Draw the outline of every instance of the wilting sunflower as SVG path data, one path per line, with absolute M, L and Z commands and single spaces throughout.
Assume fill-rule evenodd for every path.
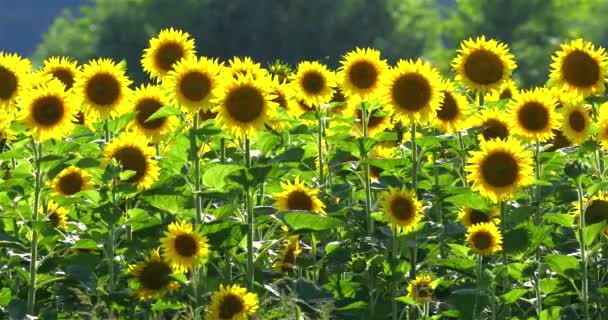
M 154 298 L 161 298 L 166 293 L 174 290 L 180 285 L 170 277 L 173 271 L 169 263 L 161 259 L 159 252 L 159 249 L 154 249 L 146 260 L 135 265 L 129 265 L 128 268 L 130 277 L 135 281 L 135 292 L 141 300 L 146 300 Z
M 477 253 L 483 256 L 489 255 L 502 250 L 502 235 L 494 223 L 478 223 L 467 228 L 466 240 L 471 248 Z
M 380 87 L 380 81 L 384 72 L 388 69 L 388 65 L 385 60 L 380 60 L 380 51 L 368 48 L 363 49 L 358 48 L 349 52 L 343 57 L 339 71 L 338 77 L 339 85 L 346 96 L 357 96 L 362 99 L 372 96 L 377 92 Z
M 388 191 L 383 192 L 382 197 L 381 204 L 385 217 L 389 224 L 397 228 L 402 232 L 407 232 L 413 229 L 422 218 L 422 205 L 417 199 L 414 193 L 403 188 L 399 189 L 391 187 L 390 186 Z
M 141 62 L 144 70 L 149 74 L 152 79 L 161 79 L 167 75 L 174 68 L 176 63 L 183 59 L 195 58 L 195 43 L 188 33 L 171 28 L 161 30 L 157 37 L 149 40 L 149 47 L 145 49 Z
M 512 197 L 520 188 L 532 182 L 532 163 L 533 155 L 528 151 L 518 142 L 514 138 L 509 138 L 505 140 L 498 139 L 483 141 L 480 147 L 481 151 L 470 151 L 471 156 L 465 170 L 469 172 L 467 179 L 473 184 L 472 189 L 495 202 Z
M 297 210 L 301 210 L 315 212 L 325 214 L 324 207 L 325 209 L 325 205 L 317 196 L 320 190 L 316 189 L 309 189 L 297 176 L 293 184 L 289 181 L 280 183 L 280 184 L 284 191 L 277 193 L 273 193 L 274 205 L 279 211 Z
M 440 76 L 434 68 L 418 59 L 417 61 L 406 60 L 400 60 L 394 68 L 384 74 L 382 81 L 382 87 L 380 94 L 383 104 L 387 106 L 387 111 L 391 111 L 396 120 L 401 120 L 405 122 L 415 121 L 421 123 L 431 120 L 435 115 L 436 111 L 440 105 L 442 97 Z
M 501 84 L 499 88 L 490 92 L 486 94 L 485 99 L 486 102 L 493 102 L 502 100 L 507 99 L 511 99 L 519 92 L 517 87 L 512 79 L 508 79 Z
M 182 221 L 181 223 L 177 222 L 169 225 L 164 237 L 160 241 L 164 256 L 174 269 L 180 272 L 186 272 L 192 269 L 202 260 L 208 257 L 210 251 L 207 238 L 194 229 L 190 223 Z
M 588 137 L 592 122 L 589 108 L 581 102 L 576 103 L 571 103 L 564 106 L 562 113 L 563 119 L 561 131 L 563 134 L 571 143 L 576 145 L 584 143 Z
M 469 104 L 466 97 L 456 91 L 452 82 L 446 80 L 443 84 L 443 97 L 437 110 L 436 108 L 436 122 L 441 130 L 448 133 L 456 132 L 460 131 L 463 127 L 466 114 L 469 112 Z
M 114 158 L 122 168 L 123 171 L 128 170 L 134 171 L 136 173 L 124 182 L 135 184 L 140 191 L 151 186 L 153 182 L 157 180 L 159 175 L 159 168 L 156 160 L 153 159 L 155 152 L 154 148 L 148 146 L 148 141 L 144 138 L 132 132 L 122 134 L 119 138 L 113 140 L 110 144 L 106 145 L 104 152 L 105 160 L 109 161 Z
M 89 116 L 103 120 L 113 118 L 121 114 L 123 111 L 125 103 L 129 94 L 128 86 L 132 83 L 125 74 L 125 70 L 118 64 L 116 64 L 110 59 L 99 59 L 91 61 L 83 67 L 76 80 L 73 91 L 81 98 L 85 109 Z
M 78 105 L 73 96 L 66 92 L 62 83 L 54 79 L 46 84 L 42 84 L 36 89 L 30 90 L 19 103 L 21 110 L 21 118 L 29 128 L 33 131 L 35 135 L 41 142 L 52 138 L 57 139 L 61 139 L 70 133 L 75 125 L 71 122 L 75 120 L 73 113 L 75 112 Z
M 45 74 L 49 75 L 53 78 L 59 80 L 65 87 L 67 91 L 73 88 L 79 69 L 78 64 L 74 61 L 68 58 L 64 57 L 51 57 L 44 61 L 44 64 L 42 72 Z
M 608 150 L 608 103 L 604 103 L 600 108 L 600 114 L 598 122 L 599 126 L 599 131 L 597 135 L 597 139 L 603 148 L 603 149 Z
M 462 42 L 461 47 L 458 51 L 458 56 L 453 60 L 452 66 L 456 73 L 456 80 L 462 83 L 472 91 L 482 93 L 499 88 L 503 82 L 507 80 L 516 66 L 513 55 L 509 53 L 508 45 L 492 39 L 486 40 L 485 36 L 481 36 L 476 39 L 471 38 Z
M 47 205 L 46 212 L 46 217 L 51 224 L 53 228 L 64 229 L 67 223 L 67 215 L 68 211 L 64 208 L 59 206 L 55 201 L 49 201 Z
M 608 223 L 608 199 L 604 194 L 599 194 L 588 200 L 584 209 L 585 225 L 586 226 L 599 223 Z M 577 204 L 573 213 L 575 218 L 578 222 L 579 226 L 581 225 L 580 216 L 580 208 Z M 604 228 L 604 233 L 608 235 L 608 224 Z
M 316 61 L 303 61 L 298 64 L 297 69 L 291 80 L 290 84 L 297 98 L 300 99 L 309 105 L 320 105 L 328 102 L 331 100 L 336 82 L 334 73 L 325 66 Z
M 380 108 L 374 108 L 369 111 L 370 105 L 369 102 L 366 107 L 368 108 L 367 112 L 368 122 L 367 126 L 368 132 L 368 136 L 372 137 L 384 131 L 390 126 L 391 122 L 390 114 Z M 354 134 L 361 136 L 363 135 L 363 120 L 362 103 L 353 101 L 354 100 L 358 100 L 361 98 L 355 97 L 350 97 L 349 113 L 355 117 L 354 126 Z
M 271 100 L 275 98 L 271 93 L 271 86 L 269 80 L 264 77 L 254 80 L 251 75 L 243 76 L 239 75 L 237 80 L 228 80 L 223 84 L 217 88 L 214 94 L 217 98 L 214 101 L 218 106 L 213 110 L 218 113 L 218 121 L 225 127 L 239 135 L 246 134 L 252 136 L 255 131 L 263 127 L 265 122 L 276 114 L 276 104 Z
M 257 294 L 246 291 L 248 290 L 237 285 L 230 285 L 226 286 L 220 285 L 219 291 L 215 292 L 211 297 L 211 301 L 206 318 L 206 320 L 247 320 L 249 317 L 254 315 L 258 309 Z
M 0 51 L 0 107 L 4 107 L 6 108 L 11 107 L 17 98 L 29 85 L 29 74 L 31 67 L 30 61 L 15 54 L 9 54 Z
M 408 284 L 408 297 L 418 304 L 423 304 L 428 302 L 432 300 L 433 282 L 431 276 L 427 274 L 418 274 L 415 279 Z
M 500 221 L 498 210 L 496 207 L 493 207 L 488 210 L 480 210 L 468 207 L 463 207 L 458 215 L 459 219 L 466 228 L 481 223 L 486 223 L 490 222 L 496 224 L 498 224 Z
M 228 61 L 228 67 L 223 69 L 223 75 L 227 78 L 226 81 L 232 79 L 236 80 L 240 77 L 247 76 L 251 76 L 255 80 L 259 78 L 267 78 L 267 71 L 261 67 L 261 64 L 254 62 L 252 58 L 248 57 L 241 58 L 239 57 L 234 57 Z
M 130 111 L 137 112 L 136 116 L 128 126 L 138 134 L 144 136 L 153 142 L 158 142 L 164 138 L 167 134 L 171 133 L 178 121 L 177 117 L 172 115 L 149 120 L 147 119 L 167 104 L 165 96 L 159 87 L 154 85 L 143 85 L 134 91 L 130 100 Z
M 562 116 L 554 111 L 558 102 L 552 96 L 547 94 L 546 90 L 538 89 L 528 91 L 523 91 L 514 97 L 507 106 L 510 110 L 507 120 L 513 124 L 514 133 L 531 140 L 537 140 L 543 142 L 549 139 L 553 136 L 553 131 L 559 127 Z
M 178 61 L 173 70 L 169 72 L 163 83 L 170 91 L 174 103 L 181 105 L 185 111 L 193 113 L 202 108 L 206 110 L 211 108 L 212 93 L 219 84 L 219 79 L 222 67 L 216 59 L 210 59 L 202 57 Z
M 54 194 L 58 195 L 71 196 L 81 191 L 92 188 L 91 181 L 92 176 L 85 171 L 75 166 L 71 166 L 64 169 L 52 180 L 51 185 Z
M 289 236 L 286 243 L 277 260 L 273 265 L 273 269 L 278 272 L 285 273 L 289 272 L 295 267 L 296 263 L 296 258 L 301 252 L 298 235 Z
M 554 81 L 554 85 L 560 86 L 565 90 L 576 95 L 583 97 L 598 94 L 603 94 L 605 89 L 606 74 L 608 71 L 608 60 L 604 48 L 595 49 L 595 46 L 589 42 L 585 42 L 581 39 L 577 39 L 567 43 L 562 44 L 560 50 L 556 52 L 552 59 L 550 78 Z

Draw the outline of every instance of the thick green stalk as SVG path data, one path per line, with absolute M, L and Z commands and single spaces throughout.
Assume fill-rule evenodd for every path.
M 483 271 L 483 257 L 482 255 L 478 255 L 478 260 L 476 276 L 477 277 L 476 281 L 477 285 L 477 291 L 475 295 L 474 305 L 473 312 L 473 319 L 477 319 L 477 312 L 479 301 L 480 294 L 482 290 L 481 287 L 481 279 Z
M 253 196 L 251 191 L 251 187 L 247 181 L 245 193 L 246 193 L 246 197 L 247 227 L 247 267 L 246 271 L 247 275 L 247 284 L 249 291 L 253 290 L 254 284 L 254 270 L 253 247 L 254 227 Z M 245 146 L 245 165 L 248 171 L 252 166 L 251 162 L 250 147 L 250 139 L 245 134 L 244 138 Z
M 318 162 L 319 178 L 319 185 L 321 189 L 322 189 L 325 184 L 324 181 L 323 162 L 324 164 L 323 153 L 323 114 L 321 110 L 321 108 L 317 108 L 316 113 L 317 113 L 318 123 L 318 138 L 317 142 L 319 163 Z
M 467 160 L 466 151 L 466 147 L 464 143 L 464 140 L 460 131 L 458 132 L 457 133 L 457 138 L 459 145 L 462 164 L 461 165 L 461 170 L 463 185 L 468 188 L 468 183 L 466 177 L 466 164 Z
M 586 226 L 585 221 L 583 194 L 582 184 L 579 180 L 577 183 L 578 199 L 578 203 L 580 212 L 579 221 L 580 219 L 580 224 L 578 232 L 580 245 L 581 255 L 581 260 L 583 268 L 582 273 L 582 291 L 581 289 L 583 304 L 584 319 L 589 319 L 589 304 L 588 273 L 588 261 L 586 249 L 586 245 L 584 239 L 584 234 L 583 230 Z
M 365 195 L 365 209 L 367 221 L 367 230 L 368 236 L 372 236 L 374 231 L 374 223 L 373 219 L 371 215 L 371 204 L 372 200 L 371 195 L 370 167 L 368 161 L 368 154 L 367 150 L 363 150 L 362 158 L 364 162 L 364 173 Z M 363 137 L 365 141 L 369 134 L 368 129 L 368 125 L 369 117 L 366 103 L 362 103 L 360 106 L 362 111 L 362 119 Z
M 108 293 L 110 294 L 114 291 L 115 273 L 114 265 L 115 247 L 115 241 L 116 227 L 114 222 L 109 226 L 108 239 L 108 250 L 107 257 L 108 261 L 109 285 Z M 115 209 L 117 204 L 116 181 L 116 177 L 112 177 L 111 199 L 113 207 Z M 109 144 L 113 135 L 109 129 L 108 120 L 106 120 L 103 127 L 104 129 L 104 140 L 105 144 Z
M 501 232 L 504 232 L 508 226 L 506 204 L 504 200 L 501 200 L 499 205 L 500 209 L 501 219 L 501 227 L 500 225 Z M 508 292 L 509 288 L 509 277 L 507 272 L 503 279 L 502 289 L 504 293 Z M 504 267 L 508 268 L 508 258 L 505 250 L 502 250 L 502 263 Z M 510 305 L 506 304 L 505 307 L 505 311 L 503 315 L 505 318 L 509 318 L 511 312 Z
M 198 124 L 199 120 L 198 114 L 195 114 L 193 118 L 193 125 L 190 131 L 190 143 L 191 161 L 193 162 L 194 172 L 194 181 L 195 189 L 193 193 L 193 199 L 195 207 L 196 213 L 195 219 L 196 225 L 200 225 L 202 222 L 201 184 L 200 161 L 196 136 L 196 132 L 198 128 Z
M 392 239 L 392 257 L 393 261 L 392 264 L 393 268 L 392 273 L 392 282 L 391 280 L 392 288 L 391 306 L 392 316 L 392 320 L 398 320 L 399 314 L 398 302 L 394 299 L 397 297 L 399 281 L 395 276 L 398 263 L 399 256 L 398 237 L 397 228 L 393 226 Z
M 418 152 L 416 142 L 416 136 L 417 130 L 416 123 L 412 121 L 411 130 L 411 145 L 412 179 L 412 189 L 417 198 L 418 174 Z M 416 276 L 417 250 L 416 237 L 414 237 L 414 242 L 413 246 L 410 251 L 411 259 L 410 263 L 411 265 L 409 277 L 410 281 L 414 281 Z M 414 320 L 417 316 L 417 309 L 412 307 L 410 310 L 410 318 Z
M 536 312 L 539 317 L 542 311 L 542 294 L 540 288 L 541 275 L 542 269 L 541 265 L 542 261 L 542 251 L 540 245 L 539 245 L 536 250 L 535 256 L 537 265 L 537 269 L 534 275 L 534 286 L 536 299 L 535 304 Z M 535 221 L 535 225 L 541 225 L 541 187 L 539 183 L 535 187 L 535 192 L 534 199 L 537 205 L 534 216 Z M 537 140 L 535 144 L 535 177 L 537 181 L 541 179 L 540 150 L 540 142 Z
M 33 204 L 32 213 L 32 233 L 29 272 L 30 273 L 30 277 L 27 300 L 27 313 L 33 316 L 35 315 L 36 275 L 37 271 L 38 249 L 38 233 L 35 229 L 35 223 L 38 222 L 39 216 L 39 208 L 40 194 L 42 186 L 42 175 L 40 163 L 40 160 L 42 156 L 42 144 L 35 141 L 33 141 L 34 161 L 34 173 L 35 179 Z

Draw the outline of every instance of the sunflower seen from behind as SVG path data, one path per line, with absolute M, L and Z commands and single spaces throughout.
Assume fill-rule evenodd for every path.
M 309 105 L 315 105 L 317 106 L 328 102 L 331 100 L 336 83 L 335 74 L 324 65 L 316 61 L 303 61 L 298 64 L 296 72 L 293 75 L 291 79 L 290 84 L 297 98 Z
M 493 223 L 497 225 L 500 221 L 498 209 L 494 206 L 486 210 L 482 210 L 470 207 L 465 207 L 461 209 L 457 217 L 466 228 L 481 223 Z
M 155 298 L 161 298 L 167 293 L 175 290 L 180 284 L 176 281 L 172 280 L 171 276 L 173 271 L 169 263 L 160 258 L 159 249 L 153 249 L 150 255 L 145 261 L 132 265 L 128 266 L 129 275 L 134 284 L 134 293 L 138 296 L 140 300 L 147 300 Z
M 428 64 L 421 62 L 423 61 L 419 59 L 415 61 L 409 60 L 400 60 L 394 68 L 384 74 L 382 81 L 382 88 L 380 91 L 380 97 L 387 111 L 391 112 L 396 120 L 401 120 L 407 123 L 413 122 L 424 123 L 434 118 L 436 111 L 439 107 L 442 99 L 441 86 L 441 80 L 437 71 Z
M 530 140 L 546 141 L 553 137 L 555 129 L 559 128 L 562 116 L 554 111 L 558 101 L 542 89 L 535 89 L 528 91 L 522 91 L 511 100 L 507 106 L 509 113 L 507 120 L 513 124 L 513 129 L 514 133 Z
M 188 33 L 180 30 L 171 28 L 164 29 L 159 32 L 158 36 L 149 40 L 149 46 L 145 50 L 141 61 L 144 71 L 149 74 L 151 79 L 162 79 L 174 68 L 176 63 L 183 59 L 195 58 L 195 43 Z
M 442 93 L 443 91 L 442 99 L 436 111 L 435 123 L 444 132 L 451 133 L 460 131 L 463 127 L 465 118 L 469 111 L 469 104 L 466 97 L 456 91 L 452 81 L 444 81 Z
M 407 289 L 408 293 L 407 296 L 411 299 L 417 304 L 424 304 L 430 302 L 432 298 L 433 289 L 433 279 L 429 274 L 423 273 L 416 276 L 416 278 L 409 283 Z
M 124 106 L 127 101 L 130 91 L 129 86 L 131 82 L 126 75 L 122 65 L 114 63 L 111 59 L 96 59 L 83 66 L 82 70 L 79 74 L 74 85 L 74 93 L 82 99 L 82 105 L 88 117 L 101 120 L 107 120 L 118 116 L 124 112 Z
M 362 99 L 375 95 L 380 87 L 380 81 L 384 73 L 388 68 L 388 63 L 380 58 L 380 51 L 369 48 L 357 48 L 345 54 L 341 61 L 338 76 L 338 82 L 340 87 L 346 96 L 356 96 Z
M 452 61 L 452 66 L 456 74 L 456 81 L 460 82 L 473 92 L 482 93 L 497 89 L 510 77 L 516 65 L 513 55 L 509 53 L 509 49 L 507 45 L 493 39 L 486 39 L 484 35 L 475 39 L 470 38 L 461 42 L 461 47 L 458 51 L 458 56 Z
M 185 112 L 194 113 L 200 109 L 209 110 L 212 106 L 213 91 L 217 88 L 220 82 L 219 78 L 222 71 L 222 67 L 216 59 L 212 59 L 201 57 L 181 60 L 175 65 L 174 69 L 169 72 L 163 83 L 170 91 L 173 102 L 180 105 Z
M 70 133 L 74 126 L 73 122 L 75 119 L 73 114 L 76 110 L 78 105 L 73 96 L 65 91 L 64 85 L 57 80 L 53 79 L 47 83 L 41 84 L 38 88 L 28 91 L 26 95 L 20 100 L 19 104 L 21 111 L 20 117 L 38 140 L 43 141 L 50 139 L 62 139 Z
M 155 152 L 154 148 L 148 146 L 148 140 L 140 136 L 133 132 L 124 133 L 105 146 L 104 153 L 105 162 L 109 162 L 114 158 L 123 171 L 129 170 L 134 171 L 134 175 L 125 180 L 126 183 L 131 183 L 136 185 L 138 191 L 142 191 L 150 186 L 158 179 L 159 173 L 159 168 L 157 162 L 154 158 Z
M 133 130 L 136 134 L 144 136 L 152 142 L 157 143 L 173 131 L 173 128 L 177 125 L 178 121 L 177 117 L 173 115 L 164 116 L 153 119 L 148 119 L 163 107 L 167 105 L 168 100 L 158 86 L 154 85 L 143 85 L 133 91 L 129 104 L 128 111 L 132 111 L 137 114 L 128 127 Z
M 565 104 L 561 111 L 563 119 L 561 129 L 561 131 L 571 144 L 576 145 L 583 144 L 589 136 L 592 123 L 589 106 L 585 105 L 582 101 Z
M 480 151 L 471 151 L 469 160 L 465 168 L 468 173 L 467 179 L 472 185 L 472 190 L 477 191 L 483 196 L 495 203 L 500 200 L 512 198 L 519 189 L 531 183 L 533 175 L 532 166 L 533 154 L 528 151 L 516 140 L 511 137 L 505 140 L 498 139 L 481 142 Z
M 0 107 L 8 108 L 12 107 L 17 98 L 22 92 L 28 88 L 30 78 L 29 73 L 31 70 L 31 64 L 29 60 L 23 58 L 16 54 L 7 53 L 0 51 Z
M 219 290 L 213 293 L 211 297 L 211 303 L 208 308 L 205 320 L 247 320 L 256 313 L 259 307 L 258 306 L 257 295 L 238 285 L 220 285 Z
M 389 187 L 388 191 L 384 191 L 380 201 L 384 216 L 387 222 L 401 232 L 407 232 L 413 229 L 422 218 L 422 206 L 413 191 L 410 191 L 404 188 L 397 188 Z
M 75 195 L 79 192 L 92 188 L 91 180 L 92 176 L 87 172 L 77 167 L 73 166 L 69 166 L 61 171 L 51 182 L 52 193 L 56 195 L 71 196 Z
M 502 250 L 502 235 L 494 223 L 478 223 L 467 228 L 466 239 L 471 249 L 480 255 L 485 256 L 498 252 Z
M 604 49 L 600 47 L 596 48 L 592 43 L 586 42 L 582 39 L 577 39 L 567 43 L 563 43 L 558 51 L 553 55 L 552 60 L 550 78 L 554 85 L 572 94 L 582 97 L 604 93 L 606 77 L 608 70 L 608 58 Z
M 67 216 L 68 210 L 60 206 L 54 201 L 50 200 L 47 204 L 46 211 L 46 218 L 50 223 L 53 228 L 62 229 L 66 228 L 67 222 Z
M 79 72 L 79 67 L 77 63 L 69 58 L 65 57 L 50 57 L 44 61 L 42 72 L 47 75 L 51 76 L 51 77 L 60 81 L 65 87 L 67 92 L 73 88 L 73 87 Z
M 171 223 L 164 234 L 164 236 L 160 241 L 163 254 L 167 261 L 176 270 L 180 272 L 186 272 L 193 269 L 201 262 L 209 256 L 210 250 L 207 238 L 194 229 L 191 223 L 183 221 Z
M 296 265 L 296 258 L 301 252 L 299 241 L 299 235 L 295 235 L 288 237 L 286 242 L 277 259 L 273 265 L 273 269 L 278 272 L 286 273 L 294 269 Z
M 325 205 L 318 197 L 319 189 L 312 189 L 306 186 L 303 181 L 300 181 L 299 177 L 296 177 L 293 184 L 289 181 L 279 183 L 284 191 L 273 194 L 274 206 L 280 211 L 300 210 L 314 212 L 322 214 L 325 214 Z

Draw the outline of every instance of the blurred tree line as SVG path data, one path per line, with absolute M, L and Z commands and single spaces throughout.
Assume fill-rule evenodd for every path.
M 422 57 L 434 63 L 444 74 L 448 74 L 450 62 L 456 54 L 455 50 L 463 39 L 484 34 L 508 43 L 517 60 L 516 80 L 527 86 L 543 84 L 547 78 L 551 56 L 561 42 L 580 36 L 599 45 L 607 45 L 608 36 L 604 31 L 608 24 L 602 17 L 608 12 L 608 1 L 600 0 L 323 0 L 95 0 L 91 6 L 82 7 L 81 12 L 75 15 L 69 11 L 58 17 L 45 35 L 34 56 L 36 61 L 55 55 L 68 55 L 82 62 L 97 57 L 108 57 L 128 62 L 130 75 L 139 83 L 148 80 L 141 70 L 140 59 L 149 38 L 155 36 L 161 28 L 174 27 L 189 32 L 196 41 L 199 55 L 215 57 L 226 60 L 234 56 L 250 56 L 260 62 L 269 63 L 279 58 L 293 65 L 301 60 L 319 60 L 335 68 L 343 54 L 356 46 L 378 48 L 391 63 L 400 58 Z

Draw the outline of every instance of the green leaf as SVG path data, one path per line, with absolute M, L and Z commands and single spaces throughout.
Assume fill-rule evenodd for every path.
M 574 222 L 574 218 L 573 216 L 569 214 L 551 213 L 546 213 L 542 218 L 546 221 L 544 222 L 554 223 L 569 228 L 573 226 Z
M 542 278 L 540 282 L 540 288 L 542 293 L 547 294 L 551 294 L 559 288 L 560 280 L 552 278 Z
M 401 296 L 394 299 L 395 300 L 401 302 L 405 304 L 415 304 L 415 302 L 411 297 L 407 296 Z
M 558 306 L 554 307 L 550 308 L 552 309 L 546 309 L 542 311 L 540 315 L 539 320 L 558 320 L 562 319 L 561 312 L 562 307 Z
M 526 289 L 514 289 L 502 295 L 501 298 L 505 304 L 511 304 L 518 300 L 519 298 L 528 292 L 528 290 Z
M 222 190 L 226 184 L 226 178 L 231 174 L 241 169 L 241 166 L 235 165 L 218 164 L 211 167 L 204 172 L 202 179 L 204 185 L 208 187 L 217 189 Z
M 585 245 L 589 246 L 593 243 L 598 236 L 604 229 L 604 224 L 603 222 L 601 223 L 597 223 L 585 226 L 585 228 L 583 228 L 583 234 Z
M 163 118 L 170 116 L 179 115 L 181 114 L 181 110 L 177 108 L 167 105 L 162 107 L 153 114 L 146 119 L 145 122 L 148 122 L 156 119 Z
M 80 239 L 76 241 L 73 247 L 73 248 L 78 249 L 82 249 L 95 250 L 99 247 L 97 247 L 97 243 L 94 240 L 90 239 Z
M 343 307 L 337 308 L 335 308 L 335 310 L 346 311 L 344 310 L 349 310 L 366 309 L 368 305 L 367 302 L 361 301 L 357 301 Z
M 446 198 L 445 201 L 464 207 L 468 207 L 479 210 L 488 210 L 488 204 L 486 200 L 482 196 L 477 193 L 470 191 L 463 191 L 463 192 Z
M 10 248 L 19 250 L 24 252 L 28 250 L 28 247 L 27 247 L 19 242 L 17 241 L 1 240 L 0 243 L 0 247 Z
M 11 319 L 17 319 L 21 320 L 26 318 L 27 311 L 26 308 L 26 304 L 23 300 L 16 298 L 18 299 L 13 299 L 8 305 L 8 312 Z
M 299 147 L 295 148 L 289 149 L 284 152 L 276 157 L 272 160 L 273 163 L 290 162 L 297 161 L 301 161 L 305 153 L 304 149 L 303 149 Z
M 7 287 L 5 287 L 0 290 L 0 306 L 5 307 L 7 306 L 12 298 L 12 294 L 11 290 Z
M 127 170 L 120 172 L 119 177 L 121 181 L 126 181 L 131 178 L 135 176 L 137 173 L 136 171 L 130 170 Z
M 172 310 L 179 310 L 184 308 L 184 304 L 178 302 L 176 303 L 172 303 L 164 300 L 160 300 L 153 304 L 151 310 L 155 311 Z
M 117 132 L 121 131 L 124 127 L 136 117 L 136 112 L 128 112 L 117 118 L 108 122 L 108 129 L 112 132 Z
M 545 257 L 545 262 L 549 265 L 550 269 L 560 275 L 570 279 L 573 271 L 577 271 L 580 267 L 579 260 L 575 257 L 557 254 L 550 254 Z
M 175 273 L 170 275 L 170 278 L 180 283 L 180 284 L 185 285 L 187 284 L 187 279 L 185 275 L 181 273 Z
M 330 217 L 313 213 L 303 212 L 292 212 L 294 211 L 285 213 L 282 217 L 283 221 L 288 225 L 291 230 L 296 231 L 317 231 L 330 230 L 338 228 L 343 226 L 343 222 L 337 219 Z

